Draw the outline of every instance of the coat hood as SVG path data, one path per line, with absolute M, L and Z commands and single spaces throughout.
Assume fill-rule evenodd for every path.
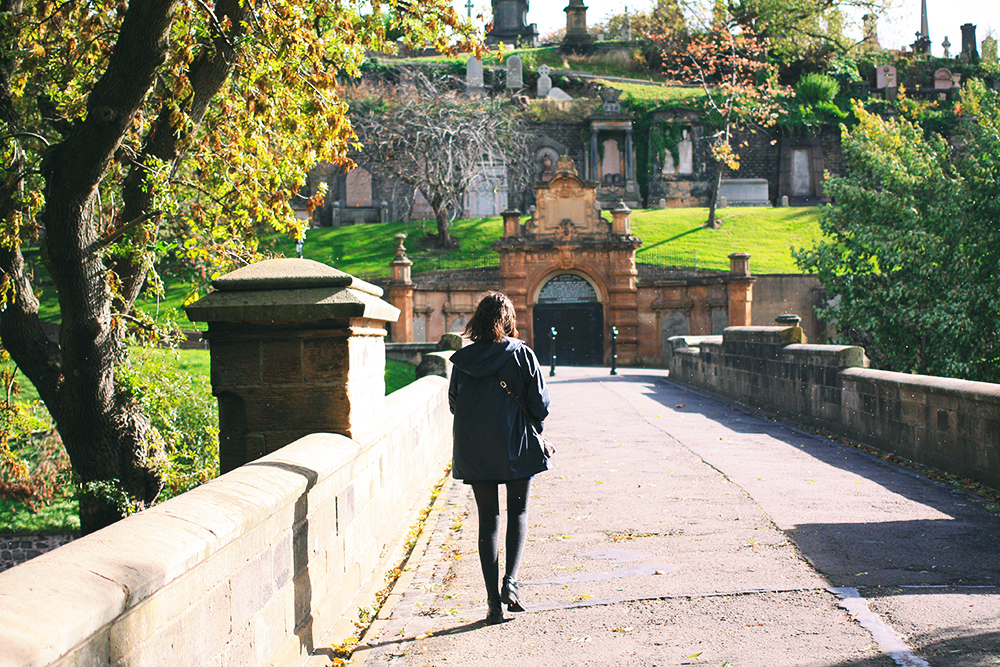
M 476 342 L 457 351 L 451 356 L 450 360 L 456 367 L 469 374 L 478 377 L 484 377 L 496 374 L 517 349 L 525 345 L 523 340 L 508 337 L 498 342 Z

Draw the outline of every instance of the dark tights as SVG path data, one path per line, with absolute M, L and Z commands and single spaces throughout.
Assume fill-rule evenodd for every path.
M 472 487 L 477 505 L 479 524 L 478 547 L 482 570 L 489 600 L 499 599 L 498 565 L 499 502 L 498 483 L 472 483 Z M 529 478 L 506 482 L 507 492 L 507 519 L 505 575 L 516 582 L 526 538 L 528 497 L 530 482 Z

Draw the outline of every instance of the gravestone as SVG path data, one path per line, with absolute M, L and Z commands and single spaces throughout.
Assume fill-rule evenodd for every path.
M 882 65 L 877 67 L 876 89 L 893 88 L 897 88 L 897 71 L 895 67 L 891 65 Z
M 552 88 L 552 82 L 550 76 L 551 68 L 547 65 L 541 65 L 538 69 L 539 78 L 537 84 L 537 98 L 545 98 Z
M 983 64 L 996 64 L 998 60 L 997 40 L 993 36 L 988 36 L 982 41 L 981 48 L 982 48 L 981 59 Z
M 943 49 L 943 56 L 946 60 L 950 58 L 950 49 L 951 45 L 950 41 L 946 35 L 944 40 L 941 45 Z
M 573 97 L 558 87 L 554 87 L 550 89 L 547 95 L 547 99 L 560 100 L 570 100 L 574 99 Z
M 798 197 L 809 197 L 813 195 L 813 191 L 812 158 L 811 149 L 806 147 L 794 147 L 791 152 L 791 195 Z
M 523 86 L 522 63 L 521 58 L 515 55 L 508 58 L 506 64 L 506 88 L 509 90 L 520 90 Z
M 481 60 L 474 56 L 470 56 L 466 65 L 467 70 L 466 75 L 466 85 L 467 91 L 471 94 L 477 94 L 482 92 L 484 87 L 483 64 Z
M 934 86 L 935 90 L 948 90 L 955 86 L 952 72 L 945 68 L 940 68 L 934 72 Z

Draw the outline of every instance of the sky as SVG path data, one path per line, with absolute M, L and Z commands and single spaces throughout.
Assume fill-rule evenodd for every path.
M 979 42 L 992 31 L 993 36 L 1000 39 L 1000 0 L 926 0 L 932 53 L 937 56 L 943 55 L 942 43 L 946 35 L 952 46 L 951 51 L 953 56 L 961 49 L 961 24 L 970 23 L 977 25 L 977 38 Z M 920 27 L 920 0 L 893 0 L 893 6 L 879 21 L 879 36 L 881 45 L 885 48 L 899 49 L 913 42 Z M 537 23 L 539 34 L 543 36 L 559 28 L 564 28 L 566 20 L 564 9 L 569 0 L 529 0 L 528 23 Z M 588 25 L 603 22 L 608 15 L 618 13 L 625 7 L 639 11 L 647 11 L 655 4 L 655 0 L 634 0 L 630 3 L 619 0 L 586 0 Z M 489 17 L 491 4 L 488 0 L 471 0 L 473 16 L 484 12 Z M 453 0 L 456 8 L 462 16 L 468 16 L 466 6 L 470 0 Z M 860 16 L 857 20 L 856 36 L 860 37 Z

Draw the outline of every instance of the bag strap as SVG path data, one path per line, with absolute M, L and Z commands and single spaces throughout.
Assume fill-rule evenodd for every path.
M 541 432 L 540 426 L 537 426 L 535 421 L 514 393 L 509 388 L 505 381 L 497 374 L 496 376 L 501 386 L 504 390 L 514 401 L 525 415 L 529 422 L 535 429 L 537 432 Z

